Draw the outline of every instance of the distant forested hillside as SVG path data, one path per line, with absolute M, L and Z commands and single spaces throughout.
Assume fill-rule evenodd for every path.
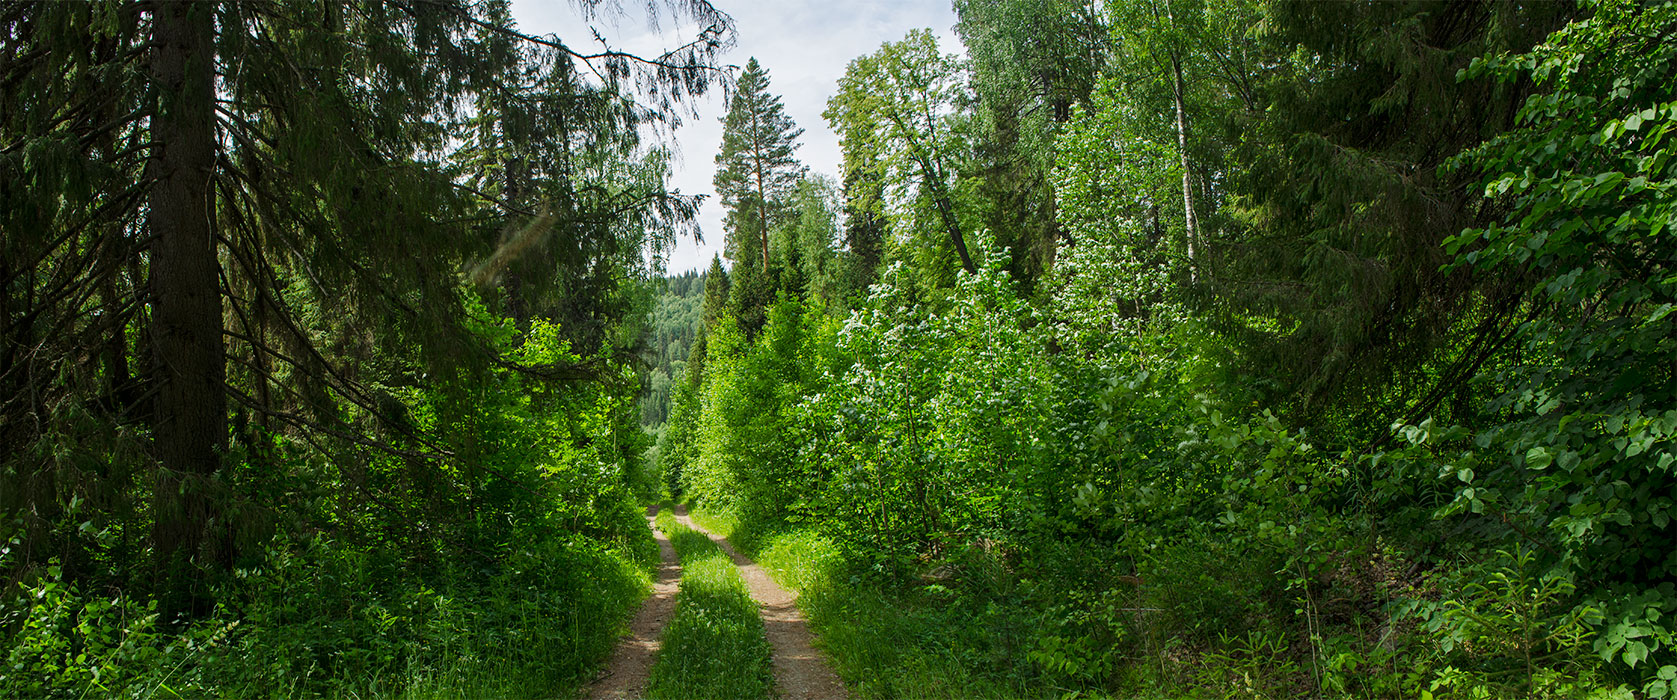
M 690 349 L 701 327 L 705 274 L 695 270 L 658 279 L 651 284 L 656 294 L 647 324 L 645 358 L 650 366 L 646 382 L 647 389 L 640 399 L 642 425 L 655 429 L 667 420 L 672 386 L 685 370 Z

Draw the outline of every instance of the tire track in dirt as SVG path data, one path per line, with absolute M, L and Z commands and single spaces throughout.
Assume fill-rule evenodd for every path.
M 673 615 L 681 571 L 677 555 L 667 536 L 657 528 L 654 519 L 660 507 L 655 505 L 648 508 L 646 517 L 657 543 L 660 557 L 652 592 L 630 623 L 628 634 L 619 641 L 608 664 L 586 689 L 585 697 L 597 700 L 629 700 L 644 697 L 650 672 L 661 644 L 663 630 Z
M 739 569 L 752 597 L 760 604 L 766 635 L 773 651 L 772 667 L 778 697 L 790 700 L 841 700 L 848 697 L 845 687 L 823 654 L 813 646 L 814 634 L 795 603 L 797 597 L 780 586 L 756 563 L 738 553 L 729 542 L 705 530 L 690 519 L 684 506 L 677 505 L 674 511 L 678 521 L 690 528 L 703 533 L 719 546 Z

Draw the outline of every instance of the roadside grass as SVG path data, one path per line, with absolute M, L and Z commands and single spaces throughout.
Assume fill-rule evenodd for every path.
M 744 580 L 728 557 L 704 534 L 681 525 L 667 507 L 657 517 L 658 528 L 668 535 L 681 560 L 682 575 L 674 617 L 666 628 L 660 650 L 649 680 L 648 697 L 656 700 L 662 698 L 753 699 L 770 697 L 772 688 L 771 653 L 757 605 L 749 595 Z

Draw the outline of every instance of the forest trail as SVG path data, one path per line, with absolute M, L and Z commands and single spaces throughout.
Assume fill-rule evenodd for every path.
M 586 698 L 602 700 L 626 700 L 644 697 L 650 672 L 660 647 L 664 628 L 673 616 L 681 569 L 677 555 L 668 537 L 656 527 L 654 520 L 660 506 L 654 505 L 647 509 L 646 518 L 658 545 L 660 559 L 652 592 L 630 623 L 629 634 L 620 640 L 609 662 L 588 688 Z
M 752 597 L 761 607 L 765 633 L 773 652 L 772 665 L 777 697 L 789 700 L 840 700 L 849 696 L 843 684 L 823 654 L 813 646 L 814 634 L 796 605 L 796 596 L 779 585 L 755 562 L 737 552 L 729 542 L 701 527 L 690 519 L 685 506 L 677 505 L 674 512 L 679 523 L 706 535 L 723 550 L 740 571 Z

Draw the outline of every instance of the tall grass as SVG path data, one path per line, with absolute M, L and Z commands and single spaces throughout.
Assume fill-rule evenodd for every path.
M 771 650 L 766 639 L 760 613 L 735 565 L 706 535 L 681 525 L 667 508 L 657 518 L 658 527 L 669 536 L 681 559 L 683 569 L 675 616 L 665 631 L 662 646 L 649 680 L 648 697 L 654 699 L 753 699 L 770 697 L 772 686 L 770 667 Z

